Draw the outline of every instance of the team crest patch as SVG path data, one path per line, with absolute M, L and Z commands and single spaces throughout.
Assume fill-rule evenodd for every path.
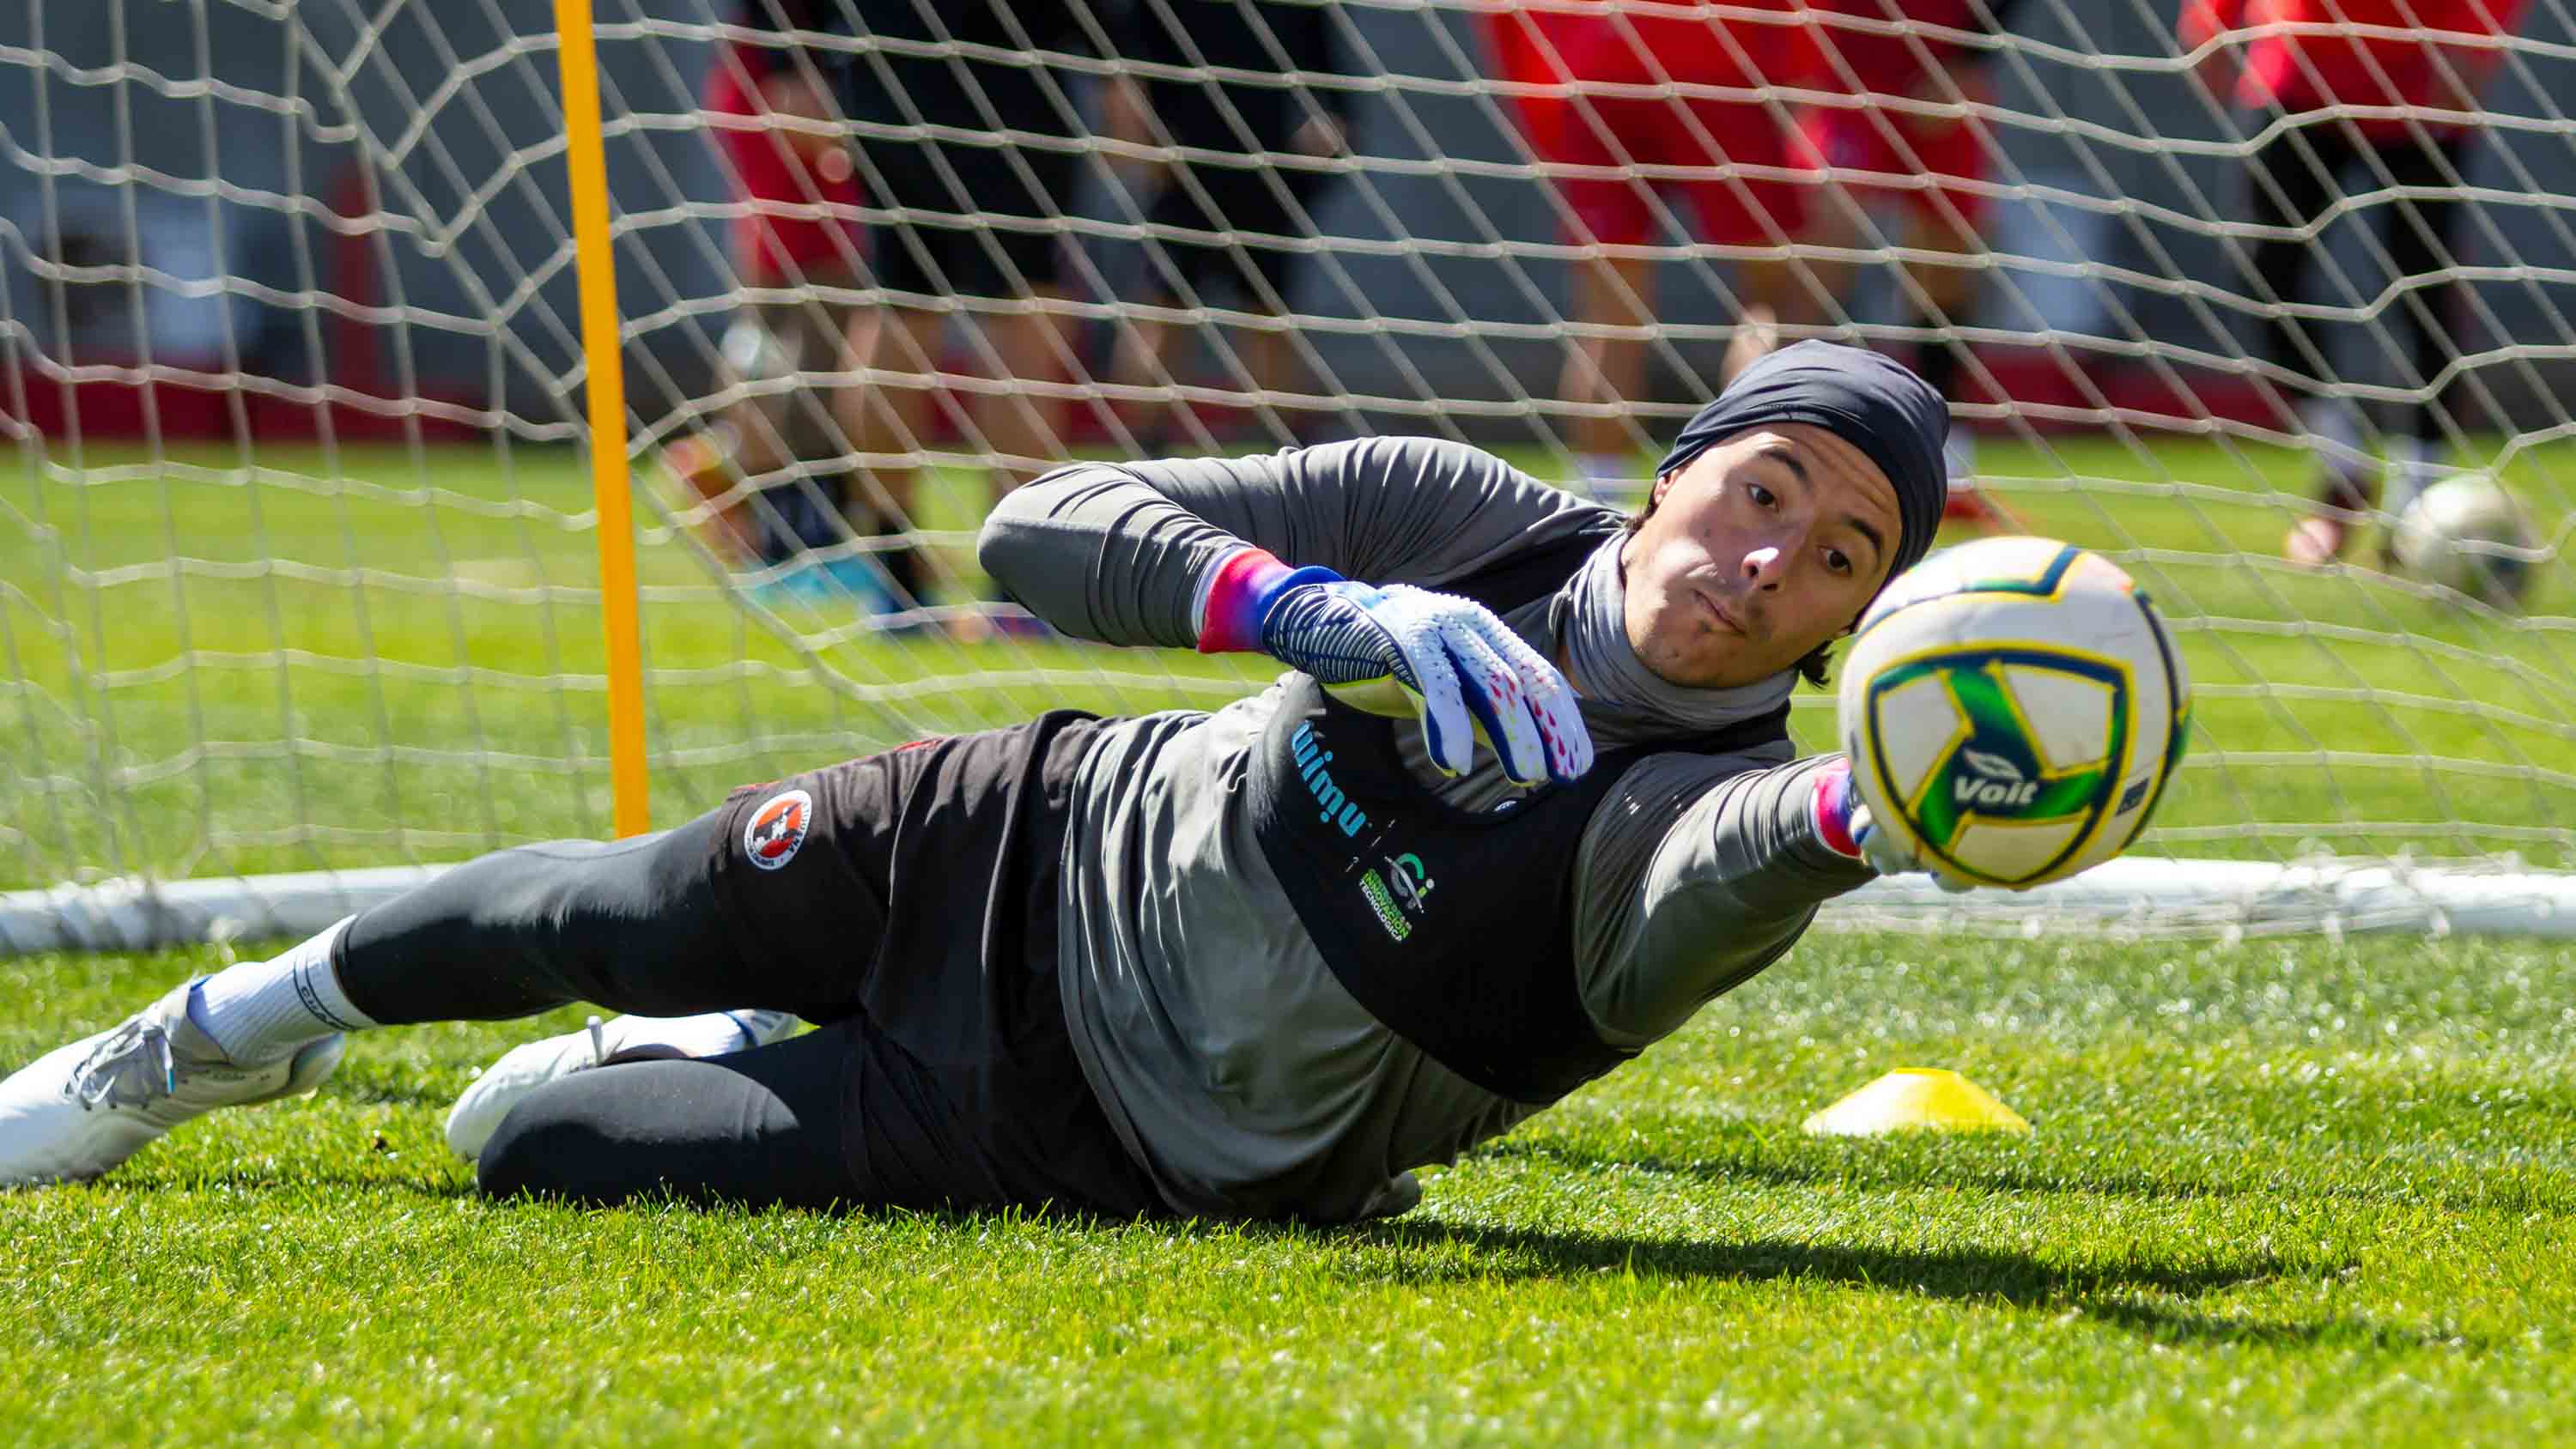
M 753 866 L 770 872 L 785 867 L 797 852 L 810 829 L 812 803 L 810 795 L 802 789 L 784 791 L 770 798 L 752 814 L 744 830 L 744 849 Z

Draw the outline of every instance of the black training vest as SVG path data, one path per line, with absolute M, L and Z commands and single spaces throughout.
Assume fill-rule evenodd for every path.
M 1583 1004 L 1574 972 L 1575 862 L 1582 834 L 1594 810 L 1632 763 L 1652 752 L 1737 753 L 1786 738 L 1787 706 L 1714 733 L 1603 752 L 1582 781 L 1537 788 L 1482 814 L 1450 806 L 1414 779 L 1398 748 L 1399 730 L 1416 727 L 1346 705 L 1297 673 L 1257 747 L 1246 794 L 1263 853 L 1334 976 L 1375 1018 L 1451 1071 L 1491 1093 L 1530 1105 L 1547 1105 L 1636 1054 L 1601 1041 Z M 1445 588 L 1498 613 L 1555 593 L 1620 525 L 1607 518 L 1560 542 L 1526 551 Z

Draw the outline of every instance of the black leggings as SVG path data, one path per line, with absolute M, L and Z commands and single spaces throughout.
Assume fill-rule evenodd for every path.
M 1065 800 L 1093 722 L 1062 712 L 1023 727 L 939 740 L 814 771 L 745 793 L 679 829 L 615 844 L 560 842 L 488 854 L 357 918 L 340 939 L 334 967 L 353 1005 L 380 1024 L 520 1018 L 576 1001 L 657 1017 L 743 1007 L 792 1011 L 820 1029 L 768 1047 L 699 1061 L 631 1062 L 572 1074 L 533 1092 L 506 1116 L 479 1159 L 483 1186 L 611 1204 L 646 1194 L 791 1206 L 1064 1207 L 1122 1217 L 1162 1210 L 1159 1195 L 1118 1137 L 1077 1063 L 1059 995 L 1054 925 Z M 790 797 L 803 801 L 792 843 L 773 827 Z
M 835 1022 L 851 1014 L 848 958 L 744 952 L 709 876 L 714 831 L 725 828 L 722 811 L 675 830 L 615 843 L 558 842 L 497 852 L 453 869 L 424 887 L 359 916 L 341 940 L 336 969 L 352 1002 L 379 1024 L 520 1018 L 580 1000 L 654 1017 L 754 1006 L 789 1011 L 814 1021 Z M 605 1205 L 663 1191 L 688 1200 L 818 1207 L 856 1203 L 875 1194 L 848 1169 L 846 1088 L 851 1078 L 851 1032 L 829 1029 L 713 1060 L 633 1062 L 571 1075 L 530 1095 L 490 1138 L 477 1167 L 480 1186 L 497 1196 L 528 1192 Z
M 691 1202 L 822 1208 L 863 1206 L 882 1195 L 850 1169 L 844 1145 L 849 1051 L 844 1035 L 828 1029 L 752 1050 L 709 1059 L 636 1061 L 573 1074 L 538 1090 L 507 1115 L 478 1160 L 478 1184 L 491 1196 L 538 1195 L 603 1206 L 664 1194 Z
M 351 1002 L 379 1024 L 515 1019 L 582 1000 L 642 1015 L 671 1016 L 736 1008 L 784 1009 L 817 1023 L 838 1020 L 856 1008 L 854 953 L 748 952 L 711 876 L 716 840 L 730 812 L 720 810 L 679 828 L 617 842 L 562 841 L 498 851 L 457 867 L 416 890 L 358 916 L 340 942 L 336 970 Z M 853 936 L 866 930 L 865 912 L 852 910 Z
M 2451 187 L 2460 175 L 2467 137 L 2459 134 L 2367 140 L 2342 123 L 2328 122 L 2286 129 L 2252 158 L 2252 217 L 2270 227 L 2302 227 L 2316 220 L 2340 194 L 2338 182 L 2354 161 L 2370 154 L 2396 187 Z M 2449 199 L 2400 199 L 2392 202 L 2387 252 L 2400 279 L 2447 271 L 2455 257 L 2462 206 Z M 2446 280 L 2394 304 L 2404 328 L 2418 383 L 2431 381 L 2457 354 L 2448 327 L 2459 306 L 2459 283 Z M 2322 249 L 2321 242 L 2272 238 L 2258 243 L 2253 263 L 2272 300 L 2296 302 L 2307 267 Z M 2292 321 L 2274 312 L 2261 323 L 2264 360 L 2305 372 L 2310 365 Z M 2431 443 L 2441 438 L 2438 412 L 2430 399 L 2411 407 L 2405 422 L 2410 436 Z M 2366 178 L 2371 190 L 2381 185 L 2375 167 Z M 2322 339 L 2311 339 L 2321 357 L 2327 352 Z

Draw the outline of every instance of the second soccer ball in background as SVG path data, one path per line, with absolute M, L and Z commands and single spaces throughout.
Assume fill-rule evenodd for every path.
M 2391 531 L 2388 551 L 2403 573 L 2497 608 L 2519 609 L 2534 579 L 2534 538 L 2529 524 L 2511 494 L 2488 474 L 2470 472 L 2433 483 L 2405 505 Z

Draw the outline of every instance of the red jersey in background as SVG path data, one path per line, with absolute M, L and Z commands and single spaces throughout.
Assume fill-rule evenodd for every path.
M 1822 88 L 1860 98 L 1862 105 L 1819 103 L 1801 122 L 1809 145 L 1842 184 L 1871 198 L 1899 201 L 1932 220 L 1976 231 L 1984 222 L 1988 199 L 1972 189 L 1907 187 L 1870 179 L 1927 176 L 1982 181 L 1990 174 L 1991 139 L 1980 121 L 1878 106 L 1871 97 L 1896 97 L 1940 102 L 1979 97 L 1982 89 L 1971 72 L 1988 52 L 1961 40 L 1983 33 L 2006 6 L 1991 1 L 1982 8 L 1971 0 L 1805 0 L 1809 11 L 1822 13 L 1814 23 Z M 1846 24 L 1833 17 L 1850 17 L 1875 24 Z
M 760 87 L 797 64 L 792 46 L 737 39 L 720 43 L 700 101 L 739 198 L 754 204 L 731 224 L 731 246 L 742 283 L 760 287 L 790 285 L 810 275 L 846 276 L 863 252 L 863 228 L 852 214 L 865 196 L 853 170 L 840 167 L 837 179 L 827 179 L 789 147 L 786 133 L 765 123 L 769 110 Z M 771 4 L 747 5 L 745 24 L 770 29 Z
M 2336 106 L 2390 107 L 2474 113 L 2478 90 L 2499 65 L 2504 51 L 2495 41 L 2514 33 L 2528 0 L 2183 0 L 2177 36 L 2187 51 L 2226 31 L 2248 31 L 2234 99 L 2239 106 L 2301 112 Z M 2366 136 L 2401 134 L 2409 127 L 2404 117 L 2355 117 L 2354 122 Z M 2466 125 L 2462 120 L 2423 117 L 2421 123 L 2438 128 Z
M 1948 31 L 1973 36 L 1986 30 L 1984 14 L 1972 0 L 1806 0 L 1806 9 L 1830 16 L 1847 16 L 1878 23 L 1865 26 L 1819 21 L 1816 28 L 1826 88 L 1884 95 L 1912 95 L 1925 90 L 1930 76 L 1924 61 L 1947 68 L 1976 63 L 1984 52 L 1935 32 Z M 1911 37 L 1892 24 L 1909 21 L 1914 28 Z
M 1694 203 L 1702 240 L 1739 245 L 1773 244 L 1803 229 L 1807 188 L 1779 174 L 1809 168 L 1789 118 L 1796 98 L 1762 99 L 1760 88 L 1814 86 L 1818 68 L 1811 27 L 1800 14 L 1802 0 L 1737 0 L 1723 5 L 1683 0 L 1598 0 L 1575 8 L 1518 9 L 1488 16 L 1489 35 L 1503 79 L 1547 89 L 1515 97 L 1530 143 L 1542 160 L 1561 165 L 1613 168 L 1630 165 L 1672 169 L 1649 182 L 1576 176 L 1558 183 L 1589 238 L 1617 246 L 1643 242 L 1654 227 L 1649 185 L 1675 186 Z M 1605 93 L 1604 88 L 1666 84 L 1708 88 L 1719 93 L 1665 98 Z

